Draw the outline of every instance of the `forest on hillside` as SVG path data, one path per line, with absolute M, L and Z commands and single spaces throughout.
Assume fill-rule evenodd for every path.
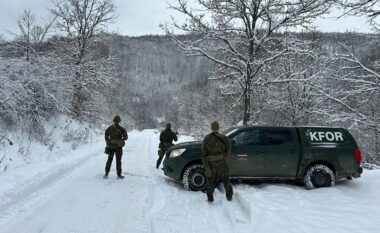
M 108 122 L 114 114 L 120 114 L 129 129 L 161 128 L 167 122 L 172 122 L 175 128 L 184 133 L 190 133 L 199 138 L 208 132 L 209 121 L 220 120 L 224 128 L 241 123 L 240 106 L 236 103 L 238 99 L 232 90 L 225 87 L 222 80 L 213 78 L 218 76 L 217 67 L 203 57 L 188 55 L 174 45 L 168 36 L 159 36 L 127 37 L 113 34 L 102 36 L 106 38 L 103 47 L 95 47 L 96 52 L 111 60 L 112 73 L 106 74 L 113 78 L 106 84 L 98 85 L 90 91 L 92 98 L 87 109 L 85 120 L 95 125 Z M 299 125 L 310 125 L 344 127 L 353 132 L 366 152 L 374 156 L 380 153 L 379 129 L 363 122 L 348 108 L 328 96 L 353 90 L 344 80 L 335 79 L 335 75 L 342 72 L 336 62 L 334 54 L 345 52 L 341 44 L 349 42 L 357 57 L 366 64 L 370 65 L 379 58 L 380 54 L 367 41 L 373 39 L 374 35 L 350 33 L 328 33 L 314 32 L 293 35 L 306 43 L 311 42 L 310 55 L 294 54 L 273 63 L 269 69 L 262 73 L 260 82 L 256 83 L 252 103 L 252 118 L 249 124 L 286 126 Z M 3 43 L 0 48 L 1 54 L 2 77 L 9 78 L 10 82 L 2 82 L 3 90 L 7 89 L 13 92 L 2 92 L 2 130 L 8 130 L 18 126 L 21 122 L 30 122 L 28 132 L 43 141 L 43 134 L 42 122 L 60 113 L 70 114 L 68 99 L 70 95 L 70 88 L 66 79 L 70 74 L 70 67 L 60 64 L 59 51 L 54 45 L 63 38 L 55 38 L 43 43 L 39 56 L 33 57 L 31 63 L 26 60 L 22 51 L 11 44 Z M 357 95 L 346 99 L 351 106 L 376 117 L 379 112 L 378 95 L 375 95 L 364 104 Z M 282 75 L 290 75 L 298 73 L 300 78 L 293 81 L 278 79 Z M 10 96 L 18 96 L 9 102 Z
M 238 98 L 231 88 L 226 88 L 222 80 L 213 78 L 218 76 L 217 67 L 202 57 L 188 55 L 174 45 L 169 37 L 163 36 L 123 37 L 115 35 L 112 39 L 111 53 L 118 58 L 117 72 L 121 83 L 111 95 L 111 102 L 119 112 L 129 119 L 132 126 L 140 129 L 147 128 L 160 128 L 168 121 L 181 131 L 188 132 L 200 137 L 208 131 L 209 122 L 213 120 L 222 120 L 224 128 L 241 123 L 241 107 L 237 104 Z M 340 62 L 336 59 L 335 54 L 344 54 L 346 49 L 343 44 L 350 43 L 357 57 L 365 64 L 370 66 L 379 58 L 380 54 L 367 42 L 373 39 L 374 35 L 368 34 L 344 33 L 328 33 L 314 32 L 296 34 L 292 35 L 303 41 L 308 47 L 308 54 L 293 54 L 271 64 L 270 68 L 261 74 L 261 80 L 255 84 L 252 105 L 252 118 L 249 124 L 260 125 L 276 125 L 281 126 L 310 125 L 344 127 L 353 132 L 368 153 L 375 155 L 379 153 L 379 128 L 375 128 L 358 118 L 353 111 L 333 97 L 335 94 L 344 95 L 355 89 L 345 81 L 337 79 L 336 75 L 343 75 Z M 376 117 L 379 112 L 377 96 L 367 99 L 352 95 L 347 100 L 349 105 Z M 299 75 L 290 80 L 281 75 Z
M 286 31 L 287 27 L 300 25 L 323 13 L 329 6 L 327 1 L 308 1 L 294 13 L 286 11 L 275 17 L 268 17 L 287 6 L 273 3 L 273 12 L 254 6 L 269 16 L 261 18 L 266 24 L 259 29 L 246 26 L 245 33 L 238 34 L 243 30 L 223 21 L 231 16 L 245 20 L 239 16 L 230 15 L 220 8 L 210 6 L 209 12 L 220 16 L 209 24 L 202 24 L 195 14 L 189 15 L 194 24 L 174 25 L 188 33 L 175 35 L 166 27 L 162 26 L 167 35 L 132 37 L 105 33 L 106 26 L 113 18 L 114 4 L 110 1 L 92 0 L 93 4 L 103 4 L 99 8 L 106 17 L 89 25 L 93 27 L 78 31 L 81 20 L 93 20 L 78 16 L 78 5 L 59 5 L 65 2 L 56 1 L 56 8 L 51 9 L 52 19 L 44 24 L 38 24 L 33 13 L 26 9 L 18 21 L 19 30 L 11 40 L 0 39 L 0 113 L 0 143 L 6 143 L 7 134 L 20 130 L 31 139 L 44 143 L 49 138 L 43 123 L 62 114 L 98 127 L 110 122 L 114 114 L 120 114 L 128 129 L 162 128 L 166 122 L 171 122 L 176 130 L 200 138 L 209 131 L 209 123 L 214 120 L 220 120 L 223 129 L 239 124 L 291 126 L 298 125 L 310 125 L 344 127 L 350 130 L 357 139 L 363 151 L 364 159 L 369 164 L 380 163 L 380 106 L 379 33 L 365 34 L 351 32 L 343 33 L 324 33 L 311 30 L 300 32 Z M 370 21 L 377 16 L 366 11 L 365 5 L 352 9 L 342 0 L 342 7 L 355 14 L 368 15 Z M 54 25 L 62 32 L 52 35 L 48 33 Z M 176 9 L 188 13 L 183 5 Z M 289 13 L 291 18 L 280 18 Z M 246 17 L 257 17 L 253 14 Z

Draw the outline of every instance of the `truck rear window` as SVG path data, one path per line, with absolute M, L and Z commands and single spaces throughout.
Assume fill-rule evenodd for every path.
M 264 130 L 264 145 L 279 145 L 287 143 L 292 141 L 292 136 L 289 130 L 287 129 L 266 129 L 268 130 Z

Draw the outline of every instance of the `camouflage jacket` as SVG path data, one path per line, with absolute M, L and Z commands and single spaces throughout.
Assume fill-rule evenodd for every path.
M 170 129 L 165 129 L 165 130 L 161 132 L 160 137 L 160 141 L 162 145 L 163 148 L 167 148 L 173 145 L 173 140 L 176 141 L 178 140 L 176 133 L 175 133 Z
M 202 146 L 203 159 L 207 161 L 217 161 L 221 160 L 226 157 L 229 152 L 231 148 L 230 142 L 226 136 L 216 132 L 214 132 L 209 134 L 204 138 Z
M 117 124 L 115 124 L 108 127 L 105 132 L 105 140 L 108 148 L 115 149 L 122 147 L 120 145 L 121 141 L 124 141 L 128 139 L 128 135 L 126 129 Z

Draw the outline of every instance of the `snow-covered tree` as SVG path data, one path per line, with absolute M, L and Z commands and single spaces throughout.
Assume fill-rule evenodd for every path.
M 376 66 L 375 59 L 370 57 L 370 50 L 378 51 L 371 46 L 364 56 L 359 54 L 360 50 L 351 45 L 349 48 L 346 44 L 341 44 L 341 52 L 335 53 L 335 60 L 330 67 L 330 71 L 329 80 L 321 88 L 317 89 L 319 93 L 327 97 L 332 106 L 337 106 L 330 108 L 336 111 L 330 111 L 330 117 L 336 121 L 345 122 L 349 122 L 348 127 L 358 135 L 362 144 L 364 144 L 365 151 L 365 161 L 375 161 L 374 157 L 380 158 L 380 153 L 379 148 L 375 146 L 380 143 L 378 136 L 380 132 L 380 106 L 379 102 L 380 94 L 380 78 L 379 67 Z
M 296 34 L 292 36 L 288 35 L 288 40 L 287 45 L 288 54 L 283 56 L 268 67 L 266 78 L 263 82 L 267 90 L 267 103 L 265 106 L 266 109 L 277 113 L 275 123 L 283 125 L 308 125 L 315 121 L 316 116 L 326 115 L 325 109 L 323 108 L 326 98 L 314 90 L 324 83 L 325 75 L 330 59 L 327 53 L 322 51 L 319 42 L 305 36 Z
M 348 127 L 357 134 L 364 149 L 365 161 L 372 163 L 375 161 L 379 162 L 380 154 L 379 145 L 380 123 L 380 105 L 378 100 L 380 97 L 380 59 L 379 55 L 380 29 L 380 1 L 376 0 L 358 0 L 350 1 L 342 0 L 338 2 L 346 14 L 366 17 L 375 34 L 369 34 L 366 38 L 366 44 L 359 47 L 352 41 L 339 42 L 339 49 L 334 51 L 335 61 L 331 67 L 330 78 L 328 84 L 319 89 L 320 93 L 329 99 L 330 102 L 339 110 L 331 114 L 332 118 L 350 122 Z
M 65 112 L 66 107 L 65 103 L 67 87 L 66 83 L 62 82 L 61 78 L 65 75 L 64 68 L 54 54 L 46 51 L 47 39 L 47 35 L 54 19 L 48 21 L 44 26 L 40 26 L 36 21 L 35 15 L 27 8 L 18 20 L 19 33 L 13 34 L 16 36 L 12 41 L 1 43 L 2 50 L 0 54 L 0 75 L 2 79 L 0 87 L 3 90 L 0 95 L 0 109 L 1 115 L 0 124 L 0 128 L 10 129 L 14 127 L 26 131 L 28 136 L 43 141 L 45 136 L 44 122 L 56 114 Z M 21 57 L 27 57 L 23 60 Z
M 0 75 L 2 78 L 2 82 L 0 82 L 0 87 L 3 90 L 0 94 L 0 107 L 1 117 L 0 121 L 2 128 L 13 129 L 21 129 L 26 131 L 28 135 L 41 141 L 45 138 L 45 130 L 43 126 L 44 122 L 59 113 L 67 113 L 68 87 L 66 74 L 66 70 L 57 61 L 53 56 L 45 55 L 38 58 L 31 63 L 21 58 L 6 58 L 0 57 Z
M 61 55 L 65 62 L 72 65 L 75 71 L 72 78 L 73 91 L 71 101 L 71 111 L 73 116 L 78 119 L 85 119 L 94 114 L 95 108 L 99 108 L 103 103 L 101 99 L 93 99 L 96 97 L 100 97 L 99 92 L 93 96 L 99 86 L 107 84 L 114 74 L 110 73 L 113 68 L 109 69 L 112 62 L 107 53 L 100 54 L 99 48 L 106 47 L 106 42 L 105 37 L 102 33 L 108 24 L 113 22 L 115 18 L 115 6 L 112 0 L 53 0 L 55 6 L 51 10 L 52 14 L 57 17 L 57 25 L 65 37 L 58 41 L 61 43 L 58 46 L 61 52 Z
M 349 15 L 362 16 L 367 17 L 369 23 L 373 28 L 375 31 L 380 32 L 380 1 L 378 0 L 339 0 L 337 1 L 339 6 L 343 7 L 344 11 L 344 15 Z
M 196 4 L 190 6 L 191 1 L 181 0 L 176 0 L 176 4 L 169 6 L 187 17 L 186 23 L 178 24 L 173 20 L 173 26 L 177 31 L 194 34 L 199 37 L 195 40 L 182 36 L 176 36 L 170 26 L 163 26 L 167 34 L 171 35 L 174 41 L 180 48 L 193 54 L 205 56 L 220 67 L 218 78 L 224 79 L 239 92 L 238 98 L 241 99 L 243 124 L 247 124 L 251 118 L 251 112 L 252 90 L 263 68 L 270 62 L 284 55 L 287 51 L 281 46 L 282 40 L 280 33 L 287 29 L 294 28 L 308 28 L 309 23 L 316 17 L 327 12 L 331 1 L 327 0 L 293 0 L 289 1 L 273 0 L 200 0 L 192 1 Z

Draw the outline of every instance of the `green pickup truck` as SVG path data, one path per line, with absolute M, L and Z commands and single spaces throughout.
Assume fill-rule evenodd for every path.
M 223 133 L 229 138 L 232 148 L 226 159 L 229 166 L 230 180 L 274 180 L 278 181 L 293 180 L 303 182 L 306 189 L 334 186 L 336 180 L 343 178 L 351 179 L 360 177 L 363 170 L 360 166 L 361 160 L 361 153 L 355 140 L 349 132 L 342 128 L 310 127 L 274 127 L 243 126 L 231 128 Z M 201 161 L 202 157 L 202 141 L 181 143 L 173 146 L 166 152 L 163 169 L 165 175 L 180 182 L 186 190 L 200 191 L 206 189 L 207 181 Z

